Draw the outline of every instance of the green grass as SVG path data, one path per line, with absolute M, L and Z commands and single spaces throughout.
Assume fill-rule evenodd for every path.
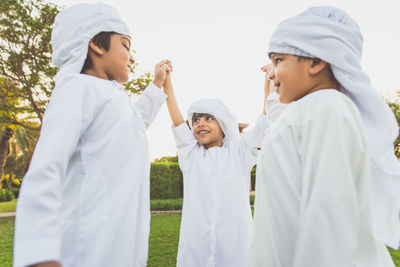
M 395 264 L 396 264 L 396 267 L 400 267 L 400 249 L 396 251 L 392 249 L 389 248 L 389 251 Z
M 176 266 L 176 259 L 179 236 L 179 231 L 181 215 L 180 213 L 166 213 L 162 214 L 152 214 L 151 219 L 151 229 L 149 241 L 149 250 L 148 267 L 155 267 L 164 266 L 162 267 Z M 0 218 L 0 267 L 8 267 L 12 266 L 12 261 L 14 222 L 14 217 L 8 217 L 6 218 Z M 396 265 L 396 267 L 400 267 L 400 250 L 394 251 L 396 250 L 389 249 L 389 250 Z
M 151 228 L 149 242 L 149 250 L 148 267 L 171 266 L 176 266 L 176 260 L 179 237 L 180 222 L 181 218 L 181 213 L 167 214 L 152 214 L 151 219 Z
M 161 266 L 165 267 L 172 266 L 176 266 L 176 258 L 178 245 L 181 214 L 179 213 L 168 213 L 164 214 L 152 214 L 151 219 L 151 230 L 149 240 L 149 250 L 148 267 L 157 267 Z M 13 241 L 14 225 L 14 217 L 9 217 L 5 218 L 0 218 L 0 267 L 8 267 L 12 266 Z
M 4 218 L 0 218 L 0 267 L 7 267 L 12 266 L 12 259 L 13 245 L 14 223 L 14 218 L 12 217 L 8 217 Z
M 0 213 L 9 212 L 15 212 L 16 208 L 17 199 L 12 200 L 7 202 L 0 202 Z

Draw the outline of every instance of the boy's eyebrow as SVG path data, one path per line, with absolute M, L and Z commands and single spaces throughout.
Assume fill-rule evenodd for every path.
M 270 59 L 272 59 L 278 56 L 282 56 L 282 54 L 278 53 L 270 53 Z
M 212 115 L 207 113 L 194 113 L 193 117 L 192 115 L 192 120 L 200 118 L 209 116 L 214 118 L 215 120 L 215 116 Z
M 131 44 L 131 38 L 129 36 L 125 35 L 121 35 L 121 39 L 124 39 L 128 40 L 129 44 L 129 48 Z

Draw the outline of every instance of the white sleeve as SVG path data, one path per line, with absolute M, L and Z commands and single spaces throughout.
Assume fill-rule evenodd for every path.
M 147 87 L 142 93 L 137 100 L 133 105 L 140 115 L 144 123 L 146 128 L 148 128 L 160 109 L 167 97 L 163 91 L 151 82 Z
M 260 114 L 254 125 L 247 130 L 243 135 L 240 140 L 241 145 L 242 149 L 242 162 L 244 162 L 246 170 L 246 173 L 251 170 L 256 163 L 258 154 L 258 149 L 261 148 L 262 143 L 264 136 L 265 131 L 269 125 L 266 115 Z
M 44 116 L 41 132 L 29 169 L 23 180 L 17 206 L 14 247 L 14 267 L 27 266 L 40 262 L 60 259 L 61 233 L 61 225 L 60 210 L 62 194 L 62 181 L 66 174 L 69 160 L 76 148 L 80 137 L 94 117 L 95 99 L 81 83 L 71 80 L 62 87 L 56 87 Z
M 284 104 L 279 101 L 279 96 L 278 94 L 274 92 L 269 95 L 267 99 L 265 110 L 266 110 L 267 117 L 269 124 L 271 124 L 276 120 L 279 118 L 279 117 L 290 104 Z
M 300 146 L 296 148 L 299 152 L 302 168 L 302 181 L 300 211 L 299 232 L 295 246 L 295 253 L 293 267 L 322 266 L 326 267 L 345 266 L 353 266 L 352 257 L 357 244 L 361 225 L 368 222 L 360 221 L 362 210 L 366 210 L 362 206 L 369 202 L 362 191 L 366 186 L 369 168 L 368 157 L 365 140 L 361 128 L 352 117 L 346 117 L 338 111 L 326 109 L 316 112 L 306 124 L 302 125 Z
M 197 145 L 197 141 L 194 136 L 193 133 L 185 122 L 180 125 L 176 127 L 173 127 L 173 131 L 175 140 L 177 145 L 178 152 L 178 156 L 179 164 L 182 170 L 183 171 L 184 171 L 191 168 L 191 165 L 193 153 Z

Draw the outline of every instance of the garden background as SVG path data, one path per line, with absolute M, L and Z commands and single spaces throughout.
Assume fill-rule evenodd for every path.
M 38 138 L 45 108 L 54 86 L 54 77 L 57 69 L 50 65 L 51 59 L 51 50 L 50 39 L 53 20 L 61 7 L 49 2 L 38 0 L 0 0 L 0 7 L 0 214 L 15 211 L 16 201 L 22 179 L 27 169 Z M 176 156 L 167 156 L 155 160 L 151 165 L 150 189 L 152 217 L 148 266 L 175 266 L 180 224 L 183 190 L 182 174 L 179 168 Z M 0 266 L 12 266 L 12 253 L 14 222 L 14 216 L 9 217 L 0 217 Z M 133 99 L 142 92 L 152 79 L 152 74 L 148 72 L 138 73 L 138 63 L 131 70 L 131 80 L 123 86 Z M 387 100 L 400 123 L 400 94 Z M 400 267 L 400 251 L 389 250 L 398 267 Z M 400 156 L 400 138 L 395 142 L 396 156 Z M 251 178 L 253 191 L 255 183 L 255 168 Z M 250 204 L 254 203 L 254 196 L 250 196 Z M 159 211 L 171 211 L 165 213 Z

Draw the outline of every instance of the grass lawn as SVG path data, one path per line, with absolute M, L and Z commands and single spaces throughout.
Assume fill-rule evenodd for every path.
M 14 200 L 7 202 L 0 202 L 0 213 L 9 212 L 13 212 L 17 209 L 16 208 L 17 199 L 14 199 Z
M 14 218 L 12 217 L 9 217 L 5 218 L 0 218 L 0 267 L 11 267 L 12 265 L 12 258 L 13 244 L 14 222 Z
M 176 265 L 176 256 L 178 243 L 181 214 L 173 214 L 166 213 L 162 214 L 152 214 L 151 219 L 151 228 L 149 244 L 149 252 L 148 267 L 158 267 L 160 266 L 167 267 Z M 7 218 L 0 218 L 0 267 L 8 267 L 12 266 L 12 249 L 13 243 L 14 221 L 14 217 L 9 217 Z M 397 267 L 400 267 L 400 250 L 396 251 L 389 249 L 392 256 Z

